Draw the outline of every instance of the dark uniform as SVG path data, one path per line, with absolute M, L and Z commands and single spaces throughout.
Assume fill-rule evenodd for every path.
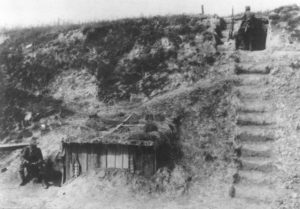
M 21 185 L 25 185 L 29 180 L 35 177 L 37 177 L 40 182 L 42 180 L 45 185 L 44 186 L 48 185 L 45 181 L 44 169 L 43 160 L 41 149 L 34 145 L 31 145 L 23 149 L 21 156 L 21 162 L 19 170 L 20 176 L 22 181 Z M 25 168 L 27 172 L 26 178 L 25 175 Z
M 243 38 L 245 45 L 246 50 L 250 50 L 252 51 L 253 46 L 254 35 L 253 33 L 255 25 L 255 14 L 250 11 L 250 7 L 248 6 L 247 6 L 243 16 L 241 17 L 243 18 L 238 18 L 235 20 L 242 20 L 242 23 L 240 28 L 238 32 L 239 35 Z M 240 44 L 236 43 L 236 49 L 238 49 L 239 45 Z
M 246 33 L 248 30 L 253 28 L 254 21 L 255 17 L 254 13 L 253 13 L 250 11 L 245 11 L 245 12 L 242 18 L 242 24 L 241 28 L 243 28 Z

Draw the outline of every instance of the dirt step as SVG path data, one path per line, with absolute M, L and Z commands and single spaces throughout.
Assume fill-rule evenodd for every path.
M 259 63 L 266 62 L 270 61 L 270 52 L 260 51 L 246 51 L 240 50 L 239 53 L 240 61 L 243 62 L 247 62 L 247 61 L 251 62 L 255 62 Z
M 272 160 L 268 158 L 254 157 L 243 157 L 241 158 L 242 162 L 242 170 L 246 171 L 247 170 L 252 170 L 264 172 L 268 173 L 278 169 L 276 167 L 273 163 Z
M 243 126 L 250 125 L 262 125 L 262 126 L 275 124 L 275 122 L 270 114 L 264 113 L 239 113 L 237 117 L 237 125 Z
M 272 148 L 271 144 L 244 144 L 246 145 L 242 145 L 241 150 L 241 156 L 244 157 L 271 157 L 272 152 Z
M 235 93 L 239 99 L 243 100 L 253 100 L 260 99 L 261 101 L 273 99 L 272 98 L 273 95 L 271 94 L 269 89 L 265 86 L 238 86 L 236 87 L 235 88 Z
M 267 185 L 240 184 L 238 185 L 236 185 L 236 198 L 240 198 L 245 199 L 252 202 L 258 202 L 263 203 L 261 202 L 267 203 L 271 203 L 275 200 L 277 199 L 276 189 L 273 188 Z M 260 209 L 260 207 L 257 208 Z
M 246 102 L 245 101 L 240 103 L 241 104 L 237 104 L 236 109 L 239 112 L 252 113 L 250 112 L 256 113 L 254 112 L 258 113 L 270 111 L 273 107 L 273 103 L 270 101 L 255 100 Z
M 240 85 L 249 86 L 263 86 L 269 84 L 269 77 L 268 75 L 246 74 L 242 74 L 238 76 L 238 80 L 240 81 Z
M 244 142 L 251 143 L 261 143 L 270 142 L 275 140 L 274 134 L 274 130 L 271 128 L 267 128 L 263 126 L 240 126 L 242 127 L 237 127 L 236 132 L 235 141 L 238 143 L 246 143 Z
M 284 61 L 282 62 L 287 63 L 286 61 L 290 59 L 291 60 L 298 59 L 300 55 L 300 51 L 289 50 L 285 51 L 281 50 L 279 51 L 277 50 L 272 53 L 272 58 L 277 61 Z
M 244 64 L 236 64 L 235 67 L 234 71 L 236 72 L 234 73 L 238 75 L 243 74 L 269 74 L 271 71 L 273 67 L 268 63 L 254 64 L 250 63 L 248 64 L 242 63 Z
M 245 171 L 241 170 L 242 171 L 239 171 L 240 180 L 241 184 L 243 182 L 250 184 L 268 185 L 271 184 L 276 181 L 277 178 L 278 177 L 273 174 L 274 173 L 270 174 L 263 172 L 252 170 Z

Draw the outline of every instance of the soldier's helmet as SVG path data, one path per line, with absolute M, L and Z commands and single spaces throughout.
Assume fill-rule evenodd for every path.
M 250 11 L 251 10 L 250 6 L 246 6 L 245 9 L 245 11 Z

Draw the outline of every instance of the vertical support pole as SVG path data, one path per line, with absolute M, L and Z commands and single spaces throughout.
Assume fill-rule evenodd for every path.
M 90 152 L 90 148 L 91 148 L 89 144 L 86 144 L 86 149 L 85 149 L 87 154 L 86 155 L 86 170 L 88 174 L 89 171 L 89 164 Z
M 118 145 L 116 145 L 114 149 L 114 156 L 115 154 L 114 160 L 115 160 L 114 164 L 114 168 L 118 167 L 117 166 L 117 159 L 118 149 Z
M 65 156 L 63 161 L 63 165 L 65 172 L 64 170 L 65 175 L 64 173 L 65 176 L 64 183 L 68 180 L 70 179 L 70 164 L 73 163 L 69 161 L 71 161 L 70 158 L 70 153 L 69 155 L 70 151 L 71 153 L 70 146 L 64 145 L 65 151 Z
M 200 14 L 204 15 L 204 5 L 201 5 L 201 9 L 202 13 Z
M 124 169 L 124 153 L 125 147 L 123 146 L 121 146 L 121 157 L 122 159 L 121 168 Z
M 234 8 L 232 7 L 231 22 L 231 26 L 229 34 L 229 38 L 227 39 L 233 39 L 234 27 Z
M 108 164 L 108 148 L 106 144 L 105 146 L 105 157 L 106 155 L 105 159 L 106 163 L 105 169 L 109 167 L 107 166 Z
M 156 173 L 157 169 L 157 149 L 155 144 L 154 149 L 154 175 Z
M 136 172 L 135 171 L 135 164 L 134 166 L 135 162 L 135 156 L 134 158 L 135 152 L 136 150 L 131 146 L 128 147 L 129 164 L 129 171 L 132 173 Z
M 61 171 L 62 175 L 61 180 L 61 185 L 66 182 L 66 164 L 67 166 L 66 159 L 66 155 L 65 148 L 63 140 L 61 142 L 61 160 L 60 158 L 61 162 Z

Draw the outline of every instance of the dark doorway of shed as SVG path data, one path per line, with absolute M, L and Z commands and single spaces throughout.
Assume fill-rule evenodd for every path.
M 168 143 L 164 143 L 158 147 L 156 152 L 157 162 L 157 167 L 159 168 L 166 167 L 172 169 L 174 168 L 176 162 L 180 160 L 182 158 L 183 154 L 183 153 L 179 144 L 175 143 L 170 144 Z
M 264 18 L 255 18 L 252 29 L 246 29 L 241 25 L 237 34 L 235 38 L 236 49 L 248 50 L 253 51 L 263 50 L 266 49 L 266 43 L 268 32 L 268 20 Z
M 50 186 L 56 186 L 60 187 L 63 183 L 65 178 L 64 166 L 63 157 L 57 155 L 55 156 L 50 156 L 46 159 L 43 167 L 43 171 L 44 175 L 43 176 Z

